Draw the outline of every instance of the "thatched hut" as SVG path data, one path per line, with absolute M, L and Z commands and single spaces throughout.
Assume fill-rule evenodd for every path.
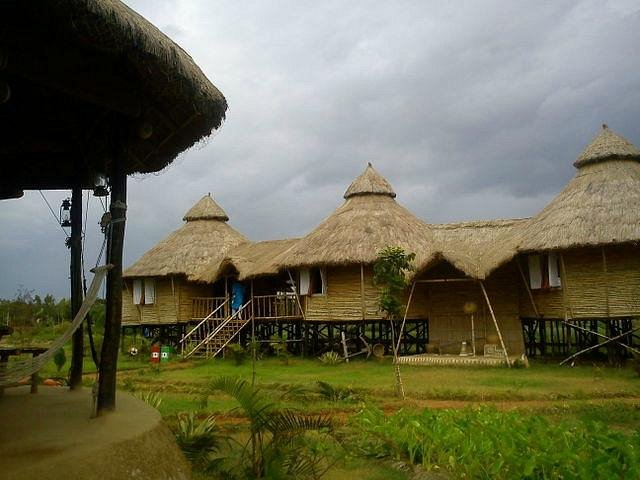
M 227 297 L 227 285 L 208 273 L 218 271 L 227 253 L 234 247 L 249 242 L 244 236 L 228 224 L 228 216 L 209 194 L 200 199 L 183 217 L 185 224 L 154 246 L 124 272 L 123 326 L 144 326 L 163 334 L 171 332 L 178 336 L 182 333 L 186 324 L 194 320 L 203 318 L 214 309 L 215 298 Z
M 515 256 L 513 263 L 523 272 L 520 284 L 520 315 L 524 323 L 530 354 L 543 353 L 549 348 L 558 354 L 567 353 L 570 344 L 588 345 L 598 341 L 595 335 L 568 326 L 564 320 L 575 321 L 592 332 L 598 328 L 597 322 L 605 320 L 608 333 L 621 333 L 630 329 L 631 319 L 640 315 L 640 150 L 627 140 L 603 125 L 602 130 L 574 162 L 577 173 L 558 195 L 539 213 L 524 223 L 512 235 L 502 238 L 495 247 L 503 252 L 502 256 L 494 256 L 494 267 Z
M 366 325 L 367 333 L 373 340 L 388 342 L 388 322 L 384 321 L 378 307 L 379 290 L 373 284 L 373 265 L 380 251 L 388 246 L 398 246 L 416 254 L 416 262 L 420 263 L 434 255 L 433 241 L 428 225 L 395 201 L 396 195 L 388 181 L 369 164 L 361 175 L 353 181 L 344 194 L 345 202 L 307 235 L 299 240 L 283 257 L 280 268 L 289 271 L 296 285 L 306 322 L 311 328 L 312 344 L 325 335 L 331 340 L 333 336 L 333 328 L 344 331 L 350 325 Z M 407 345 L 417 340 L 422 350 L 426 345 L 426 315 L 414 309 L 411 316 Z
M 504 347 L 509 356 L 520 356 L 524 350 L 523 340 L 518 309 L 518 273 L 512 264 L 496 269 L 485 257 L 493 251 L 496 240 L 502 237 L 511 235 L 527 220 L 521 219 L 429 224 L 438 254 L 419 265 L 414 277 L 415 285 L 409 312 L 416 310 L 424 312 L 429 321 L 429 342 L 433 352 L 444 354 L 457 354 L 462 351 L 462 342 L 469 346 L 467 351 L 482 355 L 486 351 L 500 355 Z M 472 313 L 474 317 L 472 325 L 471 317 Z

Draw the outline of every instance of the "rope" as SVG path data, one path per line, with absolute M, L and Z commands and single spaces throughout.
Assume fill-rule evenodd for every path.
M 34 358 L 26 359 L 20 359 L 12 362 L 0 371 L 0 388 L 17 384 L 23 379 L 39 371 L 56 353 L 62 346 L 70 340 L 77 328 L 81 325 L 87 314 L 95 302 L 101 285 L 109 269 L 113 267 L 109 265 L 97 267 L 94 271 L 94 277 L 90 286 L 87 294 L 78 312 L 64 334 L 57 339 L 51 344 L 46 352 Z

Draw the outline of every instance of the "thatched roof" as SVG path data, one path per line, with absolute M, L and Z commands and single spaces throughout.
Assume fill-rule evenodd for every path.
M 528 219 L 499 219 L 495 220 L 462 222 L 445 224 L 429 224 L 434 240 L 434 249 L 438 252 L 417 267 L 416 274 L 418 275 L 440 260 L 445 260 L 469 276 L 474 278 L 483 279 L 494 267 L 497 260 L 496 254 L 501 256 L 505 252 L 497 252 L 495 248 L 496 243 L 502 238 L 511 236 L 515 230 L 525 223 Z
M 156 27 L 119 0 L 30 0 L 0 2 L 0 26 L 4 58 L 8 60 L 2 71 L 13 93 L 0 111 L 0 118 L 6 138 L 0 160 L 6 168 L 0 180 L 0 191 L 36 188 L 68 188 L 79 178 L 84 188 L 89 188 L 96 173 L 108 173 L 114 153 L 122 160 L 127 174 L 155 172 L 164 168 L 181 152 L 219 127 L 224 119 L 227 103 L 223 95 L 206 77 L 190 56 Z M 35 118 L 40 127 L 33 129 Z
M 623 137 L 610 130 L 606 124 L 604 124 L 601 131 L 591 143 L 580 155 L 574 163 L 577 168 L 590 163 L 595 163 L 612 159 L 631 159 L 640 160 L 640 149 Z
M 238 280 L 245 280 L 258 277 L 278 274 L 280 265 L 287 253 L 300 239 L 295 238 L 293 239 L 285 239 L 264 241 L 253 243 L 245 243 L 231 249 L 221 264 L 218 272 L 211 276 L 209 281 L 213 281 L 223 273 L 228 268 L 234 269 L 238 274 Z
M 227 216 L 208 194 L 193 206 L 185 216 L 186 223 L 148 251 L 137 261 L 123 273 L 124 278 L 157 276 L 184 275 L 190 281 L 207 281 L 203 276 L 206 271 L 217 271 L 226 254 L 231 248 L 248 241 L 245 237 L 226 223 Z
M 345 202 L 311 232 L 294 245 L 287 253 L 281 265 L 283 268 L 322 265 L 371 264 L 375 261 L 380 250 L 388 246 L 400 246 L 408 252 L 416 252 L 416 263 L 419 264 L 432 253 L 432 242 L 428 227 L 425 223 L 395 201 L 395 194 L 387 181 L 369 165 L 365 170 L 351 185 L 345 193 Z
M 206 220 L 219 220 L 225 222 L 229 220 L 229 218 L 222 208 L 213 200 L 210 194 L 208 194 L 195 204 L 183 217 L 183 221 Z
M 362 174 L 353 181 L 346 191 L 343 197 L 346 199 L 360 195 L 385 195 L 395 199 L 396 194 L 387 180 L 383 177 L 373 168 L 371 163 L 368 163 L 368 165 Z
M 517 252 L 523 252 L 565 249 L 581 246 L 596 246 L 640 241 L 640 151 L 630 143 L 605 127 L 578 159 L 575 164 L 578 170 L 575 176 L 549 204 L 539 213 L 519 226 L 512 234 L 497 241 L 494 249 L 495 267 L 512 257 Z

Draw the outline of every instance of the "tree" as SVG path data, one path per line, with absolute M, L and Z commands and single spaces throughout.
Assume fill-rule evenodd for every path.
M 402 335 L 402 327 L 395 323 L 403 318 L 405 312 L 404 295 L 409 284 L 406 277 L 406 273 L 413 270 L 412 262 L 415 258 L 415 253 L 407 253 L 400 247 L 394 247 L 388 246 L 378 253 L 378 257 L 374 267 L 374 284 L 380 288 L 380 295 L 378 303 L 379 308 L 390 322 L 392 330 L 392 348 L 393 352 L 396 378 L 396 393 L 404 399 L 404 393 L 398 360 L 399 341 L 396 344 L 396 331 L 398 331 L 398 340 Z

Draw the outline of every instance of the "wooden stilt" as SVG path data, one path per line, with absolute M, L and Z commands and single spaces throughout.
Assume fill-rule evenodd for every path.
M 72 190 L 71 223 L 71 232 L 70 245 L 71 255 L 70 268 L 71 290 L 71 318 L 74 318 L 81 306 L 83 300 L 82 281 L 82 188 L 77 184 Z M 71 390 L 76 390 L 82 387 L 83 362 L 84 346 L 84 338 L 83 325 L 81 324 L 73 335 L 72 342 L 72 355 L 69 384 Z
M 489 310 L 495 326 L 505 357 L 508 367 L 512 367 L 508 357 L 508 353 L 497 321 L 487 293 L 483 282 L 479 281 L 481 288 Z
M 116 382 L 119 338 L 121 327 L 122 305 L 122 258 L 124 242 L 126 211 L 126 194 L 127 178 L 123 168 L 123 163 L 117 155 L 113 161 L 110 179 L 111 183 L 111 204 L 110 208 L 111 216 L 107 249 L 108 261 L 113 267 L 108 273 L 106 283 L 106 309 L 105 328 L 100 360 L 97 400 L 97 409 L 98 415 L 107 410 L 114 410 L 116 406 Z
M 640 329 L 640 326 L 631 330 L 625 332 L 614 337 L 608 338 L 605 342 L 591 346 L 580 351 L 572 355 L 561 362 L 560 365 L 564 365 L 571 360 L 587 352 L 614 342 L 618 343 L 623 346 L 627 348 L 632 348 L 627 345 L 623 343 L 617 341 L 624 337 L 632 334 Z

